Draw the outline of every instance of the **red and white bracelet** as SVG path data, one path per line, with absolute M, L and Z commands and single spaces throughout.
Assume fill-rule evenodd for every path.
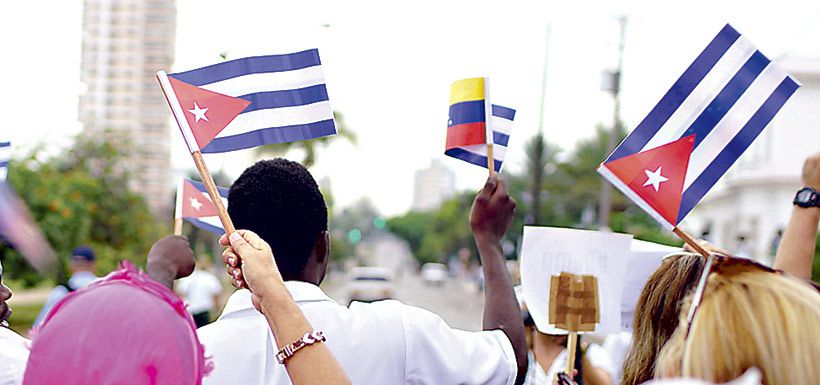
M 322 331 L 313 330 L 315 331 L 305 333 L 302 338 L 292 343 L 286 345 L 277 353 L 276 357 L 279 363 L 283 364 L 296 353 L 296 352 L 305 347 L 320 342 L 325 342 L 326 339 Z

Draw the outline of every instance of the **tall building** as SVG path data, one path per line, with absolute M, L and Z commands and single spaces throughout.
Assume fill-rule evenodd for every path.
M 695 236 L 701 236 L 705 233 L 710 241 L 736 253 L 741 253 L 765 262 L 771 262 L 781 232 L 786 228 L 792 209 L 792 201 L 801 184 L 802 166 L 805 158 L 819 151 L 817 136 L 820 115 L 820 61 L 790 57 L 778 60 L 779 64 L 796 78 L 802 85 L 763 132 L 722 179 L 704 198 L 681 225 Z
M 412 208 L 419 211 L 427 211 L 436 209 L 445 201 L 454 195 L 455 191 L 455 176 L 452 170 L 443 165 L 440 160 L 434 158 L 429 167 L 417 171 L 415 175 L 413 203 Z
M 173 61 L 176 24 L 175 0 L 84 0 L 81 78 L 87 89 L 80 98 L 79 117 L 87 134 L 101 136 L 120 144 L 128 159 L 123 166 L 132 177 L 129 188 L 145 197 L 155 215 L 163 215 L 171 211 L 173 188 L 171 183 L 169 116 L 168 108 L 155 78 L 156 70 L 169 69 Z

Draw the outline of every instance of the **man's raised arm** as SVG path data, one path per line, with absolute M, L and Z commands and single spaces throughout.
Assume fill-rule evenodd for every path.
M 472 207 L 470 221 L 485 276 L 485 304 L 483 322 L 484 330 L 502 330 L 509 339 L 515 353 L 518 369 L 516 384 L 523 384 L 527 369 L 527 349 L 521 313 L 514 293 L 512 280 L 506 267 L 506 262 L 501 245 L 502 240 L 513 221 L 515 202 L 508 194 L 506 182 L 494 175 L 489 177 L 483 189 L 477 194 Z

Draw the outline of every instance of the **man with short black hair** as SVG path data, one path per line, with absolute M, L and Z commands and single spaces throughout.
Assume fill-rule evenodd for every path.
M 508 195 L 504 181 L 491 177 L 474 202 L 470 220 L 486 277 L 484 331 L 470 332 L 452 329 L 436 314 L 395 301 L 383 301 L 367 304 L 355 302 L 348 308 L 337 304 L 319 288 L 327 269 L 330 244 L 327 228 L 327 207 L 315 181 L 303 165 L 282 159 L 260 161 L 247 169 L 232 186 L 229 193 L 229 213 L 237 229 L 249 229 L 269 243 L 288 290 L 314 328 L 324 332 L 328 345 L 354 384 L 370 385 L 413 384 L 521 384 L 526 373 L 527 353 L 522 321 L 501 247 L 501 240 L 512 222 L 515 203 Z M 239 290 L 230 297 L 219 320 L 198 330 L 201 340 L 214 363 L 214 371 L 204 379 L 204 384 L 241 383 L 251 385 L 291 383 L 283 366 L 276 363 L 275 356 L 280 347 L 293 341 L 276 341 L 262 316 L 255 310 L 248 290 Z M 238 258 L 228 248 L 223 256 L 238 288 L 243 284 Z
M 52 289 L 34 323 L 34 326 L 39 326 L 43 321 L 50 310 L 64 297 L 69 293 L 79 289 L 85 287 L 98 278 L 95 274 L 96 266 L 96 256 L 92 248 L 85 246 L 78 246 L 72 252 L 72 256 L 69 264 L 72 274 L 67 283 L 58 285 Z

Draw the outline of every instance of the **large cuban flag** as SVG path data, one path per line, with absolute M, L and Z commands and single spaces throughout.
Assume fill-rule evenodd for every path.
M 225 233 L 224 228 L 218 216 L 216 207 L 211 200 L 204 184 L 188 179 L 182 179 L 177 190 L 176 207 L 175 219 L 184 218 L 198 228 L 220 235 Z M 228 204 L 227 200 L 228 192 L 227 188 L 216 186 L 226 208 Z
M 169 74 L 159 70 L 157 75 L 169 104 L 191 152 L 213 153 L 226 152 L 270 144 L 310 139 L 335 134 L 336 130 L 319 56 L 318 50 L 312 49 L 290 54 L 249 57 L 228 61 L 189 71 Z
M 488 82 L 488 78 L 470 78 L 455 81 L 451 88 L 450 106 L 445 151 L 447 155 L 488 169 L 488 158 L 487 143 L 493 143 L 493 158 L 495 171 L 500 171 L 504 160 L 516 111 L 510 108 L 489 103 Z M 491 110 L 489 122 L 486 113 L 487 108 Z M 492 141 L 487 140 L 491 135 Z
M 685 217 L 758 136 L 800 85 L 796 80 L 760 52 L 742 35 L 727 24 L 687 69 L 638 126 L 614 151 L 598 169 L 599 173 L 666 228 L 672 229 Z

